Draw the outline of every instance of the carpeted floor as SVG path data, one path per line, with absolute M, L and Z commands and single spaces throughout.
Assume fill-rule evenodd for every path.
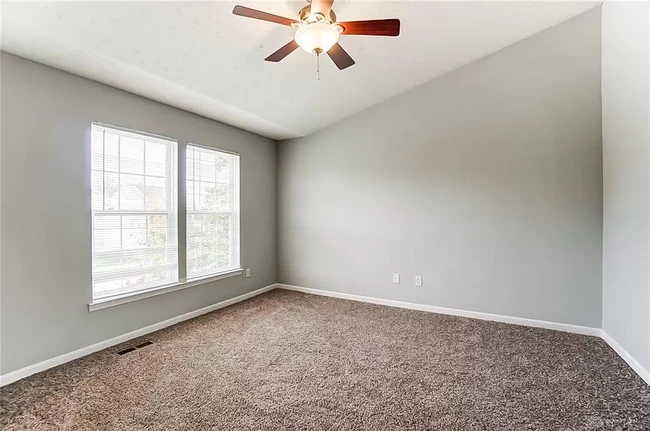
M 394 308 L 276 290 L 247 301 L 177 325 L 123 345 L 111 348 L 28 378 L 1 389 L 2 405 L 0 424 L 3 430 L 233 430 L 302 429 L 573 430 L 650 430 L 650 388 L 599 338 Z M 153 344 L 121 356 L 115 352 L 149 339 Z

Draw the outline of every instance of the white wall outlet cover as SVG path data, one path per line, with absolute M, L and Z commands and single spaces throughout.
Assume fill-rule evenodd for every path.
M 423 280 L 421 276 L 416 276 L 415 279 L 415 285 L 418 286 L 422 286 Z
M 250 268 L 246 268 L 245 272 L 245 276 L 248 277 L 252 276 L 251 275 L 251 271 Z
M 393 276 L 393 283 L 397 284 L 400 283 L 400 275 L 396 273 L 394 273 Z

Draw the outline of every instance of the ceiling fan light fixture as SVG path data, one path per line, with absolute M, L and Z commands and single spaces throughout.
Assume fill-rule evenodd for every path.
M 317 55 L 317 69 L 319 66 L 320 54 L 326 53 L 339 70 L 344 70 L 356 63 L 338 42 L 341 34 L 350 35 L 381 36 L 390 36 L 394 37 L 400 35 L 400 19 L 388 19 L 349 21 L 340 22 L 331 8 L 335 0 L 307 0 L 308 5 L 301 8 L 298 14 L 298 20 L 284 17 L 239 5 L 234 7 L 233 14 L 253 19 L 275 23 L 295 29 L 294 38 L 264 59 L 266 61 L 278 63 L 300 47 L 309 53 Z
M 338 41 L 340 36 L 340 27 L 326 22 L 313 22 L 301 26 L 297 29 L 294 37 L 297 44 L 307 52 L 313 54 L 327 53 Z

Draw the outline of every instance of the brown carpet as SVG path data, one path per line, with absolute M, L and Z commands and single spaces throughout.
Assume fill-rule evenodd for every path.
M 247 301 L 63 365 L 2 388 L 0 423 L 4 430 L 228 430 L 307 429 L 568 430 L 650 430 L 650 388 L 599 338 L 394 308 L 276 290 Z M 122 356 L 115 352 L 148 339 L 155 343 Z

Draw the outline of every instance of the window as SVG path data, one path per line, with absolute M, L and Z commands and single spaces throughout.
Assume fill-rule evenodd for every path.
M 92 261 L 92 293 L 93 301 L 140 291 L 178 282 L 177 211 L 177 143 L 171 140 L 92 123 L 91 156 Z
M 207 276 L 239 268 L 240 264 L 239 245 L 239 155 L 213 150 L 188 144 L 186 153 L 187 237 L 187 279 Z
M 92 122 L 91 135 L 92 282 L 92 300 L 90 311 L 125 302 L 240 274 L 240 218 L 239 155 L 189 144 L 179 155 L 186 157 L 186 199 L 178 202 L 178 143 L 173 139 Z M 186 232 L 187 248 L 178 253 L 178 231 L 183 228 Z M 186 219 L 178 220 L 178 209 L 186 211 Z

